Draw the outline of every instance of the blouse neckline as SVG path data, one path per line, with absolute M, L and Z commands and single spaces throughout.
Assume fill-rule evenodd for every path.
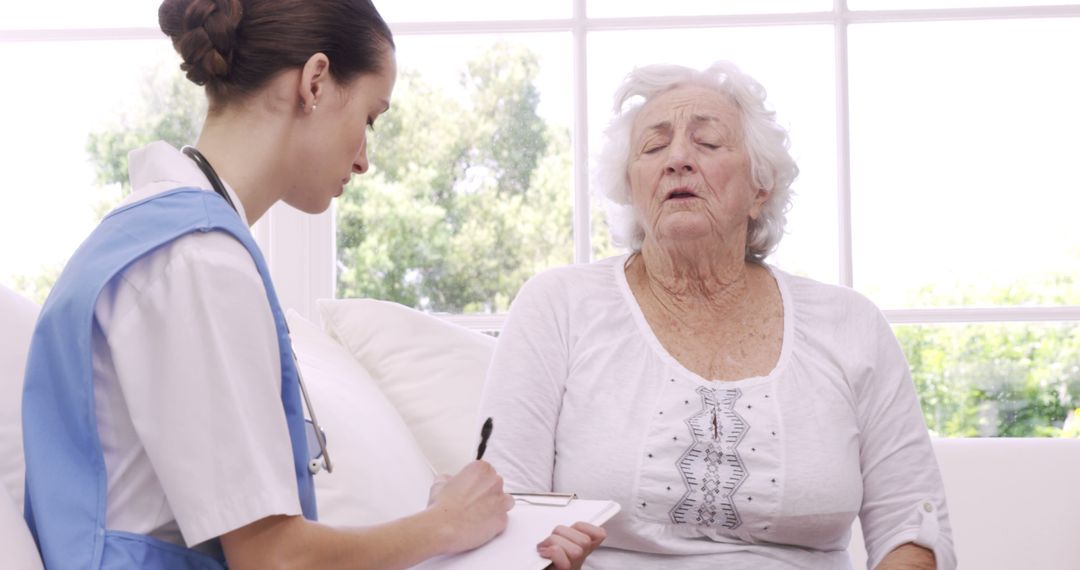
M 646 318 L 629 285 L 625 269 L 626 262 L 631 254 L 627 253 L 613 258 L 611 268 L 616 285 L 623 299 L 624 304 L 634 320 L 639 332 L 656 355 L 680 376 L 705 386 L 734 388 L 751 386 L 769 382 L 781 375 L 789 362 L 794 338 L 793 304 L 785 273 L 766 263 L 761 263 L 776 282 L 781 298 L 783 313 L 783 334 L 780 354 L 773 369 L 766 375 L 747 377 L 735 380 L 710 380 L 688 369 L 662 345 Z

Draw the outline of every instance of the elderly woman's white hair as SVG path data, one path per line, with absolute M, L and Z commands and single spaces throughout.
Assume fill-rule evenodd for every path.
M 637 251 L 641 249 L 645 230 L 631 204 L 628 170 L 633 122 L 642 108 L 650 99 L 675 87 L 690 85 L 709 87 L 730 98 L 740 115 L 745 147 L 749 157 L 752 179 L 755 186 L 768 191 L 769 195 L 757 220 L 750 220 L 745 256 L 749 260 L 762 260 L 774 250 L 783 235 L 791 196 L 790 186 L 798 173 L 798 168 L 788 151 L 789 141 L 786 130 L 775 121 L 775 113 L 765 107 L 766 91 L 759 83 L 730 62 L 718 61 L 703 71 L 676 65 L 653 65 L 637 68 L 627 76 L 615 95 L 614 117 L 605 131 L 605 142 L 601 151 L 595 158 L 596 166 L 593 187 L 594 191 L 608 200 L 608 222 L 615 244 Z M 640 99 L 627 105 L 634 98 Z

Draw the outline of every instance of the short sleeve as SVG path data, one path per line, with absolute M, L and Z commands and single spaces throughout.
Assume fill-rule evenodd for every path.
M 131 309 L 113 316 L 105 332 L 121 392 L 139 442 L 158 480 L 186 543 L 192 546 L 273 514 L 294 515 L 301 513 L 286 419 L 281 400 L 280 359 L 276 331 L 266 291 L 250 256 L 240 243 L 221 232 L 189 235 L 170 245 L 167 260 L 146 281 L 128 285 L 119 306 Z
M 874 568 L 892 549 L 910 542 L 934 551 L 938 569 L 950 570 L 956 567 L 943 483 L 907 362 L 889 324 L 876 308 L 871 307 L 872 317 L 867 323 L 863 338 L 872 340 L 866 351 L 872 357 L 860 370 L 856 385 L 857 407 L 860 435 L 860 460 L 864 491 L 860 517 L 868 555 L 868 568 Z

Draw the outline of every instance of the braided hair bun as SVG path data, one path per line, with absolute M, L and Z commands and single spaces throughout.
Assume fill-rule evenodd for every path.
M 189 80 L 201 86 L 227 79 L 230 73 L 237 42 L 237 32 L 243 17 L 243 7 L 240 0 L 165 0 L 159 8 L 159 24 L 162 31 L 171 38 L 174 47 L 184 60 L 181 67 Z

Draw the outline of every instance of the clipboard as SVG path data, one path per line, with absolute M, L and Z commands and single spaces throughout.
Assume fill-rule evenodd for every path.
M 515 506 L 508 512 L 509 520 L 506 530 L 489 542 L 475 549 L 460 553 L 435 557 L 415 566 L 413 570 L 469 570 L 488 569 L 511 570 L 544 570 L 552 562 L 539 556 L 535 546 L 548 537 L 557 525 L 568 525 L 580 521 L 599 526 L 613 517 L 621 508 L 616 501 L 579 499 L 573 493 L 510 493 L 515 499 Z

